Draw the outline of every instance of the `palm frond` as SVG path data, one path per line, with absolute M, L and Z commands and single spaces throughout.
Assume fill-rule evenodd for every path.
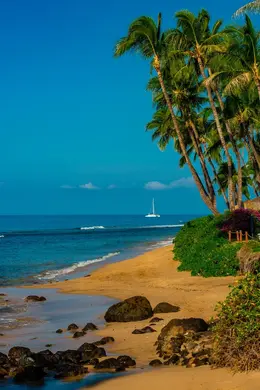
M 233 17 L 238 17 L 245 14 L 247 12 L 259 13 L 260 11 L 260 2 L 259 0 L 255 0 L 255 1 L 250 2 L 237 10 L 234 14 Z

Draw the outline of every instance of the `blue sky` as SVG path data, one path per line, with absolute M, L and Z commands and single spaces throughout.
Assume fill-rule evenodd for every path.
M 160 10 L 163 14 L 165 28 L 173 25 L 173 15 L 177 10 L 187 8 L 195 12 L 204 7 L 208 9 L 214 18 L 222 18 L 229 23 L 232 14 L 246 0 L 209 2 L 205 0 L 182 0 L 179 7 L 175 1 L 132 0 L 128 2 L 120 0 L 105 1 L 69 0 L 3 0 L 0 6 L 0 43 L 1 47 L 0 76 L 0 214 L 119 213 L 145 213 L 154 195 L 161 213 L 201 213 L 207 211 L 191 182 L 188 169 L 178 169 L 178 157 L 170 147 L 163 154 L 150 139 L 150 134 L 145 132 L 145 125 L 151 119 L 152 111 L 151 97 L 145 89 L 149 74 L 149 64 L 136 57 L 127 56 L 116 61 L 113 57 L 113 47 L 117 39 L 124 35 L 130 22 L 135 18 L 143 14 L 155 17 Z

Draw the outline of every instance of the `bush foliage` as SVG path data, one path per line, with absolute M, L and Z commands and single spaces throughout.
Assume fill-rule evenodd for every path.
M 230 244 L 228 241 L 226 235 L 217 227 L 222 224 L 226 217 L 226 215 L 222 215 L 217 217 L 209 216 L 196 219 L 187 223 L 176 236 L 175 241 L 175 247 L 174 251 L 176 259 L 180 261 L 181 263 L 178 269 L 181 271 L 191 271 L 191 275 L 201 275 L 205 277 L 216 276 L 236 275 L 239 269 L 239 263 L 236 256 L 237 252 L 240 248 L 242 244 Z
M 212 358 L 216 366 L 221 367 L 229 367 L 236 371 L 244 371 L 260 369 L 260 278 L 260 274 L 247 274 L 230 293 L 224 302 L 220 304 L 217 309 L 218 313 L 218 320 L 214 330 L 215 339 Z

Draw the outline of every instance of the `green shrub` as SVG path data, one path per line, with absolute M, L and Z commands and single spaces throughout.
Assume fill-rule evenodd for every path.
M 212 354 L 213 363 L 219 367 L 229 367 L 236 371 L 244 371 L 260 369 L 260 278 L 260 274 L 255 275 L 251 274 L 247 274 L 243 280 L 239 281 L 238 285 L 234 287 L 224 302 L 217 307 L 218 319 L 215 328 L 213 329 L 214 335 L 213 356 Z
M 230 244 L 227 239 L 226 234 L 221 231 L 217 228 L 226 217 L 226 215 L 222 215 L 217 217 L 209 216 L 196 219 L 187 223 L 177 235 L 174 242 L 175 246 L 174 250 L 175 258 L 181 262 L 181 263 L 178 269 L 181 271 L 191 271 L 191 275 L 201 275 L 205 277 L 216 276 L 236 275 L 239 268 L 239 263 L 236 256 L 237 252 L 240 248 L 242 244 Z

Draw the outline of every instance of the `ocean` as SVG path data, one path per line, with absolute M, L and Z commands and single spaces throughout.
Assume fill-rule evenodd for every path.
M 111 262 L 118 261 L 135 256 L 148 250 L 171 243 L 173 238 L 180 228 L 182 224 L 195 217 L 186 215 L 165 215 L 160 218 L 147 218 L 143 216 L 101 215 L 69 215 L 65 216 L 0 216 L 0 286 L 12 286 L 25 284 L 40 283 L 79 276 L 92 270 L 98 266 Z

